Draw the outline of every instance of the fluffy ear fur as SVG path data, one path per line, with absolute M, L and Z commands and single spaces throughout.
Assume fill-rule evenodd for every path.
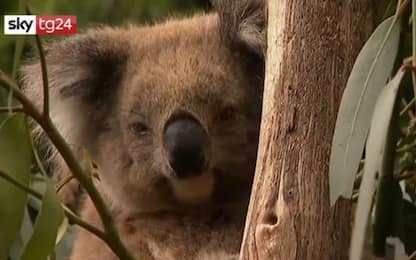
M 81 132 L 85 135 L 85 128 L 100 127 L 96 122 L 101 122 L 100 114 L 104 116 L 105 112 L 111 105 L 117 92 L 113 89 L 119 85 L 128 55 L 128 45 L 122 41 L 126 38 L 127 30 L 115 30 L 107 28 L 106 29 L 92 30 L 85 33 L 50 45 L 47 49 L 47 54 L 46 58 L 50 90 L 50 106 L 51 118 L 69 142 L 79 143 Z M 22 68 L 22 75 L 25 91 L 29 96 L 40 108 L 43 99 L 42 91 L 41 67 L 39 61 L 33 64 L 27 65 Z M 97 129 L 91 129 L 93 133 Z
M 233 47 L 241 48 L 250 52 L 254 53 L 263 57 L 265 52 L 266 44 L 266 8 L 267 0 L 240 0 L 236 1 L 224 0 L 213 0 L 213 5 L 219 15 L 220 19 L 221 33 L 224 39 Z

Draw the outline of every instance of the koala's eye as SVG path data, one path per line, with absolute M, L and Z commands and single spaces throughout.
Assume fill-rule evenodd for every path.
M 138 136 L 144 136 L 149 134 L 150 132 L 150 128 L 144 124 L 140 122 L 134 122 L 129 125 L 129 127 L 130 131 L 134 134 Z
M 218 120 L 223 121 L 233 120 L 236 115 L 236 109 L 234 107 L 228 106 L 221 110 L 217 117 Z

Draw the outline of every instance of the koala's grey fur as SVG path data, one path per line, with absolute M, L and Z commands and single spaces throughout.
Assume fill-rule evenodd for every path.
M 139 259 L 237 259 L 255 164 L 261 107 L 264 66 L 265 32 L 264 0 L 219 0 L 214 2 L 216 12 L 196 15 L 190 18 L 169 20 L 159 25 L 121 28 L 96 28 L 49 46 L 47 58 L 50 90 L 51 118 L 82 160 L 82 148 L 86 148 L 98 166 L 100 177 L 99 188 L 111 209 L 123 241 Z M 209 170 L 202 176 L 185 179 L 176 179 L 169 166 L 161 136 L 166 122 L 179 111 L 196 117 L 209 135 Z M 107 260 L 116 258 L 109 248 L 92 234 L 80 230 L 71 260 Z M 42 101 L 40 64 L 36 63 L 23 68 L 24 89 L 40 107 Z M 92 203 L 87 198 L 81 215 L 92 224 L 102 226 Z M 61 158 L 57 154 L 53 159 L 56 173 L 62 175 L 70 174 Z M 130 126 L 138 121 L 148 127 L 146 134 L 137 135 Z M 229 113 L 231 107 L 232 113 L 224 118 L 223 113 Z M 68 189 L 74 189 L 75 185 L 68 185 Z

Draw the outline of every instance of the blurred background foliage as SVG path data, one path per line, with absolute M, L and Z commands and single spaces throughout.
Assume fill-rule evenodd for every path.
M 210 0 L 105 0 L 75 1 L 71 0 L 33 0 L 27 2 L 34 14 L 46 15 L 51 14 L 65 14 L 77 16 L 78 32 L 86 28 L 100 24 L 122 25 L 128 23 L 153 23 L 161 20 L 168 16 L 189 15 L 195 12 L 207 11 L 210 7 Z M 16 36 L 5 36 L 1 33 L 0 37 L 0 68 L 7 73 L 11 73 L 15 48 Z M 0 0 L 0 14 L 23 14 L 19 11 L 19 1 L 15 0 Z M 33 39 L 26 38 L 25 46 L 23 56 L 27 56 L 31 46 L 33 46 Z M 3 33 L 3 18 L 0 22 L 1 31 Z M 51 39 L 60 39 L 56 35 Z

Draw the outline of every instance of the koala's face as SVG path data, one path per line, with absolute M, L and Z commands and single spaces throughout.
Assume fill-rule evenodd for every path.
M 98 145 L 109 149 L 98 149 L 100 155 L 98 162 L 104 174 L 109 174 L 107 184 L 113 191 L 118 190 L 119 201 L 146 204 L 150 207 L 166 207 L 174 205 L 197 205 L 209 203 L 224 203 L 248 197 L 254 172 L 260 115 L 262 78 L 257 75 L 262 69 L 261 62 L 252 57 L 243 58 L 241 53 L 225 46 L 220 38 L 212 36 L 218 32 L 218 20 L 212 16 L 205 16 L 183 24 L 179 22 L 166 24 L 143 32 L 142 40 L 149 38 L 148 44 L 140 48 L 130 47 L 131 53 L 126 63 L 120 87 L 118 100 Z M 117 158 L 116 162 L 108 159 L 109 156 Z M 119 153 L 122 159 L 114 154 Z M 169 35 L 163 34 L 169 30 Z
M 85 36 L 65 41 L 52 48 L 49 60 L 51 75 L 51 97 L 59 101 L 51 100 L 52 118 L 70 142 L 86 147 L 91 153 L 99 168 L 103 189 L 114 203 L 129 211 L 149 211 L 221 204 L 248 199 L 255 165 L 260 117 L 263 79 L 263 57 L 259 54 L 264 40 L 261 36 L 262 11 L 260 1 L 246 0 L 226 6 L 226 1 L 218 1 L 219 14 L 203 15 L 150 27 L 131 27 L 124 29 L 105 29 L 89 31 Z M 239 10 L 241 15 L 231 15 Z

